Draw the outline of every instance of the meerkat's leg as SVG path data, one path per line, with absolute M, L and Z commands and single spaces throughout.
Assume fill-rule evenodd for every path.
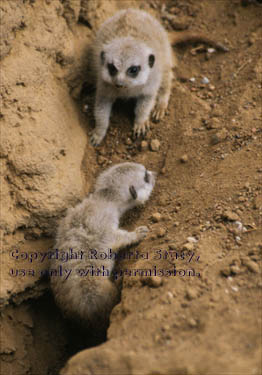
M 91 145 L 96 146 L 100 144 L 106 134 L 109 124 L 109 120 L 113 103 L 112 99 L 111 99 L 107 97 L 103 96 L 98 92 L 96 97 L 95 110 L 95 120 L 96 124 L 92 134 L 91 137 Z
M 163 118 L 165 114 L 167 108 L 171 91 L 173 75 L 172 71 L 170 67 L 168 67 L 163 73 L 162 81 L 158 92 L 157 98 L 157 102 L 152 114 L 153 119 L 157 120 L 157 121 Z
M 125 231 L 127 230 L 118 229 L 115 234 L 115 241 L 112 247 L 112 250 L 116 251 L 120 250 L 120 249 L 130 245 L 135 244 L 143 240 L 146 236 L 149 230 L 146 226 L 141 226 L 135 229 L 135 231 L 131 232 Z
M 151 96 L 147 95 L 148 96 L 142 96 L 138 97 L 135 110 L 135 118 L 134 131 L 134 135 L 138 137 L 142 134 L 144 135 L 145 134 L 147 129 L 149 129 L 149 117 L 152 110 L 155 104 L 155 96 Z

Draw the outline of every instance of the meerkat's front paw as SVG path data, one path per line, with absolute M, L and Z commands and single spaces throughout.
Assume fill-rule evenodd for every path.
M 150 124 L 149 121 L 147 121 L 141 124 L 139 124 L 135 123 L 133 132 L 134 136 L 135 137 L 139 137 L 141 135 L 145 135 L 147 130 L 150 128 Z
M 158 121 L 164 118 L 167 108 L 167 104 L 163 102 L 159 103 L 157 103 L 152 113 L 152 116 L 154 120 Z
M 90 141 L 93 146 L 95 147 L 99 145 L 102 141 L 104 137 L 103 133 L 102 135 L 98 133 L 97 132 L 95 129 L 91 135 Z
M 140 241 L 142 241 L 146 236 L 149 231 L 148 227 L 144 226 L 141 226 L 137 228 L 136 229 L 135 231 L 137 235 L 137 240 Z

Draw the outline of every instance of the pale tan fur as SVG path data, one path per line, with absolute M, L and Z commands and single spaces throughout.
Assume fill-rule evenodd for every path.
M 159 22 L 149 14 L 143 11 L 135 9 L 128 9 L 120 11 L 102 25 L 93 44 L 93 55 L 92 64 L 93 70 L 96 76 L 96 83 L 97 89 L 95 111 L 96 126 L 91 139 L 92 145 L 97 145 L 101 142 L 105 135 L 109 124 L 109 119 L 113 102 L 119 97 L 126 98 L 133 97 L 137 98 L 137 102 L 135 110 L 135 116 L 134 133 L 137 135 L 144 134 L 149 125 L 149 116 L 153 110 L 153 117 L 157 120 L 163 118 L 167 107 L 171 89 L 172 76 L 172 69 L 174 62 L 170 43 L 166 32 Z M 126 74 L 127 68 L 133 65 L 139 65 L 141 69 L 136 79 L 129 78 Z M 111 77 L 107 75 L 108 63 L 114 64 L 118 69 L 117 77 Z M 153 67 L 149 66 L 149 58 L 150 54 L 154 56 Z M 105 61 L 102 61 L 101 56 L 103 51 Z M 119 87 L 119 76 L 121 75 L 120 83 L 121 87 Z
M 92 259 L 92 250 L 96 251 L 98 255 L 107 252 L 111 249 L 113 253 L 117 253 L 122 248 L 140 242 L 146 235 L 149 229 L 144 226 L 138 227 L 133 233 L 119 228 L 119 221 L 124 212 L 136 206 L 144 203 L 149 197 L 156 181 L 154 172 L 147 171 L 143 165 L 129 162 L 115 165 L 102 173 L 97 180 L 94 192 L 75 207 L 69 209 L 65 217 L 61 220 L 57 233 L 55 247 L 60 255 L 62 251 L 69 253 L 71 248 L 76 255 L 83 251 L 83 258 L 71 259 L 65 262 L 61 259 L 52 258 L 50 263 L 51 285 L 56 301 L 66 316 L 89 328 L 104 330 L 107 327 L 110 313 L 115 304 L 119 303 L 120 291 L 112 277 L 115 261 L 114 259 Z M 91 273 L 81 277 L 78 270 L 88 270 L 102 268 L 109 270 L 109 274 L 92 275 Z M 55 276 L 54 271 L 61 266 L 65 269 L 72 270 L 69 276 L 65 274 Z
M 101 26 L 92 45 L 92 52 L 91 65 L 96 81 L 96 90 L 95 118 L 96 124 L 90 142 L 95 146 L 100 144 L 107 132 L 112 106 L 116 98 L 125 98 L 136 97 L 134 132 L 135 136 L 145 133 L 149 126 L 150 113 L 156 121 L 164 117 L 168 104 L 171 90 L 173 75 L 172 68 L 177 64 L 171 48 L 171 44 L 194 42 L 200 42 L 208 44 L 219 50 L 227 51 L 227 48 L 202 34 L 189 32 L 173 33 L 169 36 L 160 23 L 149 14 L 141 10 L 129 8 L 118 12 Z M 138 66 L 140 70 L 137 76 L 131 78 L 128 74 L 129 68 Z M 114 66 L 115 70 L 111 75 L 109 65 Z

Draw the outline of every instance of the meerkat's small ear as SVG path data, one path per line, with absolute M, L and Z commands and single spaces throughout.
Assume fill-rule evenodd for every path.
M 133 199 L 135 200 L 137 197 L 137 193 L 134 186 L 132 184 L 129 188 L 130 193 Z
M 105 58 L 105 52 L 103 51 L 101 51 L 100 56 L 102 64 L 104 64 Z
M 148 62 L 150 67 L 151 68 L 152 68 L 154 64 L 155 60 L 155 57 L 152 53 L 151 55 L 150 53 Z

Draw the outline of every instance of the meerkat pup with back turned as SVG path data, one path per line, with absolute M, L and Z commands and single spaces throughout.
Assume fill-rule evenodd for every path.
M 143 165 L 131 162 L 127 162 L 113 166 L 105 171 L 99 176 L 95 185 L 94 192 L 75 207 L 69 209 L 65 217 L 61 221 L 58 229 L 55 247 L 59 251 L 69 252 L 71 248 L 73 252 L 82 252 L 81 258 L 70 259 L 65 263 L 60 259 L 51 259 L 50 270 L 62 265 L 71 271 L 69 277 L 51 276 L 51 286 L 56 300 L 66 317 L 76 320 L 82 325 L 91 329 L 105 329 L 108 325 L 111 309 L 119 302 L 120 291 L 112 277 L 112 272 L 115 262 L 114 257 L 104 259 L 102 255 L 109 250 L 115 254 L 124 247 L 140 242 L 146 235 L 149 229 L 145 226 L 141 226 L 130 232 L 119 228 L 120 217 L 128 210 L 147 201 L 155 184 L 155 173 L 147 170 Z M 105 274 L 93 274 L 92 271 L 104 268 L 109 272 Z
M 175 64 L 171 43 L 175 44 L 188 41 L 209 43 L 226 52 L 226 48 L 204 36 L 188 33 L 184 33 L 182 37 L 176 33 L 170 40 L 166 31 L 156 19 L 144 11 L 130 8 L 120 11 L 103 23 L 92 45 L 91 67 L 96 77 L 95 128 L 91 137 L 91 143 L 95 146 L 99 145 L 106 134 L 113 103 L 118 98 L 136 98 L 134 131 L 135 137 L 145 133 L 149 126 L 149 119 L 151 112 L 155 120 L 159 120 L 164 117 L 170 97 L 173 74 L 172 69 Z

